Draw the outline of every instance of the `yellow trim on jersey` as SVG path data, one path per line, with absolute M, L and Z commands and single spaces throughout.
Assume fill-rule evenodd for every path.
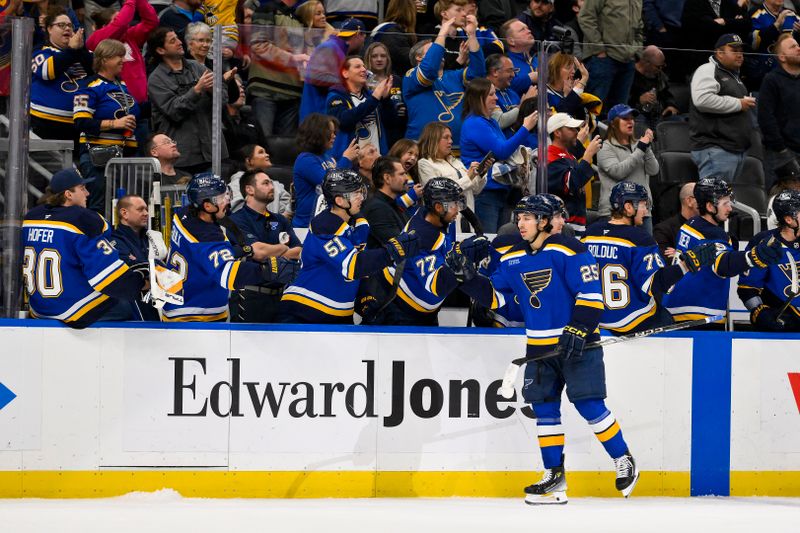
M 109 296 L 102 294 L 99 297 L 89 302 L 83 306 L 74 313 L 65 319 L 64 318 L 64 322 L 70 322 L 77 321 L 87 313 L 105 301 L 109 299 Z
M 432 251 L 436 250 L 441 247 L 444 242 L 446 236 L 442 233 L 440 233 L 432 247 L 431 250 Z
M 93 114 L 85 111 L 80 111 L 73 114 L 73 119 L 79 119 L 84 118 L 91 119 L 93 118 Z
M 520 251 L 511 252 L 501 256 L 500 260 L 501 262 L 509 260 L 515 258 L 524 256 L 527 253 L 523 250 L 518 250 Z
M 97 79 L 93 81 L 88 84 L 88 87 L 96 87 L 103 83 L 104 80 L 100 78 Z
M 427 79 L 422 72 L 422 70 L 419 65 L 416 68 L 416 75 L 418 83 L 419 83 L 424 86 L 429 86 L 434 85 L 432 81 Z
M 628 332 L 640 324 L 645 320 L 655 315 L 658 308 L 654 305 L 650 311 L 633 320 L 632 322 L 624 326 L 616 328 L 606 328 L 610 331 L 618 332 L 623 333 Z
M 241 265 L 241 261 L 234 261 L 229 272 L 228 276 L 227 285 L 229 290 L 234 290 L 234 285 L 236 276 Z
M 750 289 L 758 291 L 760 294 L 763 290 L 763 288 L 754 287 L 742 284 L 740 284 L 739 283 L 738 288 Z
M 686 313 L 682 314 L 678 314 L 672 316 L 675 322 L 679 322 L 695 320 L 704 319 L 714 315 L 709 314 L 691 313 Z M 722 324 L 726 323 L 724 318 L 712 323 Z
M 538 346 L 543 345 L 549 345 L 558 344 L 559 336 L 548 338 L 527 338 L 527 345 L 534 345 Z
M 509 246 L 505 246 L 497 248 L 496 249 L 496 250 L 501 256 L 507 253 L 513 246 L 514 245 L 507 245 Z
M 31 115 L 46 120 L 63 123 L 70 124 L 74 124 L 73 117 L 65 117 L 57 115 L 47 113 L 33 109 L 29 110 Z
M 619 423 L 615 420 L 613 424 L 607 429 L 601 432 L 596 434 L 596 436 L 600 442 L 605 442 L 609 440 L 615 436 L 620 430 Z
M 123 263 L 123 264 L 94 286 L 94 289 L 99 292 L 101 291 L 120 277 L 129 270 L 127 264 Z
M 56 75 L 55 76 L 54 60 L 54 56 L 50 56 L 46 61 L 45 63 L 47 67 L 47 79 L 51 81 L 55 79 Z
M 168 317 L 165 315 L 162 316 L 162 321 L 167 322 L 206 322 L 217 321 L 227 319 L 228 315 L 228 309 L 220 313 L 212 315 L 184 315 L 172 318 Z
M 594 308 L 604 310 L 605 308 L 603 302 L 592 300 L 576 299 L 575 305 L 580 305 Z
M 356 262 L 358 258 L 359 253 L 355 252 L 350 256 L 347 273 L 347 280 L 355 280 L 355 268 Z
M 431 284 L 430 282 L 431 292 L 434 296 L 439 297 L 437 290 L 437 287 L 436 287 L 438 279 L 438 275 L 441 270 L 444 267 L 440 267 L 436 269 L 436 270 L 432 275 Z
M 633 242 L 629 240 L 616 237 L 600 236 L 590 236 L 582 238 L 582 242 L 586 243 L 588 242 L 595 243 L 599 243 L 620 244 L 627 247 L 634 247 L 636 246 Z
M 555 435 L 553 436 L 548 436 L 538 437 L 538 442 L 540 447 L 557 446 L 563 446 L 565 443 L 565 435 Z
M 177 214 L 173 215 L 173 222 L 177 227 L 181 234 L 188 240 L 193 243 L 199 242 L 181 223 Z
M 386 280 L 391 284 L 393 284 L 394 278 L 391 273 L 388 266 L 383 269 L 383 273 Z
M 415 310 L 419 312 L 428 314 L 436 312 L 438 308 L 430 310 L 422 307 L 413 300 L 402 288 L 398 286 L 397 294 L 404 302 Z
M 547 244 L 543 249 L 544 251 L 551 250 L 557 251 L 566 255 L 571 256 L 576 255 L 576 252 L 567 247 L 557 244 Z
M 681 230 L 684 230 L 694 236 L 698 239 L 702 240 L 706 239 L 704 235 L 687 224 L 684 224 L 681 228 Z
M 289 293 L 283 295 L 282 300 L 291 301 L 310 307 L 322 312 L 327 315 L 343 317 L 352 316 L 354 312 L 353 308 L 345 310 L 335 309 L 320 303 L 309 298 L 301 295 Z
M 23 222 L 23 228 L 27 227 L 36 226 L 40 226 L 51 227 L 55 229 L 61 229 L 69 231 L 74 233 L 81 234 L 85 234 L 79 229 L 73 225 L 65 222 L 46 220 L 28 220 Z
M 339 236 L 343 235 L 348 228 L 349 227 L 347 223 L 343 222 L 339 228 L 338 228 L 334 234 L 334 235 Z

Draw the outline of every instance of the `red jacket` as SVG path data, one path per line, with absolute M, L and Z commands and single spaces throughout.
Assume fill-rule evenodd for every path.
M 149 35 L 159 24 L 159 19 L 154 9 L 147 0 L 125 0 L 121 9 L 108 25 L 93 32 L 86 42 L 86 48 L 92 52 L 103 39 L 115 39 L 125 43 L 126 53 L 121 78 L 126 83 L 128 90 L 138 103 L 148 102 L 147 91 L 147 78 L 142 49 Z M 129 26 L 137 12 L 141 20 L 137 25 Z

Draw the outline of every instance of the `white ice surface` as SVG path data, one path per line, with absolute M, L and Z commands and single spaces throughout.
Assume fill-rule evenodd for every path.
M 565 506 L 527 506 L 519 499 L 349 499 L 283 500 L 232 499 L 222 500 L 183 498 L 170 490 L 153 493 L 134 493 L 119 498 L 84 500 L 46 500 L 36 499 L 0 500 L 0 532 L 114 533 L 207 532 L 236 533 L 256 532 L 365 532 L 376 533 L 393 532 L 416 533 L 453 531 L 458 533 L 485 532 L 503 533 L 520 531 L 549 533 L 582 532 L 692 533 L 699 532 L 800 533 L 800 499 L 780 498 L 690 498 L 573 499 Z

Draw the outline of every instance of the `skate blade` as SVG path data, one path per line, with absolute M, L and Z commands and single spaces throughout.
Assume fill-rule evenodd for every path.
M 565 491 L 558 491 L 540 495 L 526 494 L 525 503 L 529 505 L 562 505 L 568 503 L 568 499 Z
M 621 491 L 623 496 L 626 498 L 630 497 L 629 496 L 633 491 L 638 481 L 639 477 L 639 472 L 637 471 L 634 478 L 633 482 L 626 488 Z

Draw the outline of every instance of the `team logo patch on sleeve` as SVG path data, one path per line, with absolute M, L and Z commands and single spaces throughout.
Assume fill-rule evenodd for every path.
M 521 275 L 526 286 L 531 293 L 530 300 L 530 306 L 538 310 L 541 306 L 541 302 L 538 297 L 537 294 L 547 287 L 550 283 L 552 279 L 552 269 L 537 270 L 539 271 L 528 272 Z

